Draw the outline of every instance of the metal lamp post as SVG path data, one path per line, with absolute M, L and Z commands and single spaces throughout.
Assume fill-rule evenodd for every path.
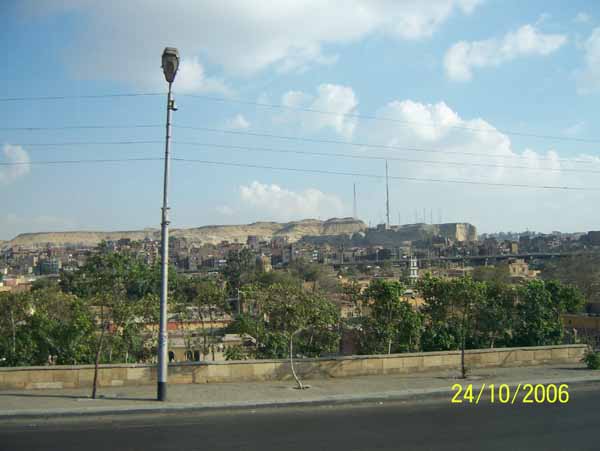
M 160 308 L 160 321 L 157 382 L 157 401 L 166 401 L 167 395 L 168 351 L 168 334 L 167 329 L 168 313 L 167 306 L 168 284 L 168 266 L 169 260 L 168 253 L 169 249 L 168 190 L 171 126 L 171 112 L 177 109 L 173 100 L 171 88 L 179 66 L 179 53 L 176 48 L 166 47 L 162 55 L 162 67 L 168 88 L 166 131 L 164 177 L 163 200 L 161 230 L 161 285 Z

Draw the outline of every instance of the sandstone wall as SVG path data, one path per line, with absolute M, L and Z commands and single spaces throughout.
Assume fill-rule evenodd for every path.
M 456 351 L 438 352 L 308 359 L 298 360 L 295 368 L 300 377 L 310 379 L 392 374 L 408 374 L 436 370 L 458 370 L 460 366 L 460 352 Z M 212 383 L 252 381 L 281 380 L 292 379 L 288 360 L 259 360 L 255 361 L 184 363 L 170 364 L 168 382 L 173 384 Z M 525 366 L 580 362 L 586 350 L 586 345 L 563 345 L 555 346 L 469 350 L 465 354 L 466 364 L 468 368 Z M 94 370 L 92 365 L 78 366 L 63 366 L 0 368 L 0 390 L 21 389 L 50 389 L 91 387 Z M 156 380 L 156 366 L 124 364 L 120 365 L 101 365 L 99 373 L 99 385 L 106 387 L 155 384 Z

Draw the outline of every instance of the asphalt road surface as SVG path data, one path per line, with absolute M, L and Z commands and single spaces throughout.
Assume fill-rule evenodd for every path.
M 345 406 L 289 408 L 269 408 L 253 410 L 135 416 L 124 416 L 36 421 L 31 420 L 7 421 L 0 424 L 0 450 L 81 450 L 85 451 L 108 450 L 259 450 L 263 451 L 376 450 L 599 450 L 600 388 L 596 386 L 572 391 L 569 404 L 515 405 L 493 405 L 483 400 L 476 406 L 450 404 L 449 400 L 424 400 L 384 402 Z

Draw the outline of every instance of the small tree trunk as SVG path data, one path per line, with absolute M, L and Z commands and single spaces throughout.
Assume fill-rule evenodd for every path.
M 465 358 L 465 352 L 464 339 L 461 346 L 461 376 L 464 380 L 466 377 Z
M 11 307 L 11 316 L 12 336 L 12 349 L 13 359 L 16 358 L 16 326 L 14 318 L 14 313 Z
M 290 360 L 290 364 L 292 373 L 295 380 L 298 385 L 298 389 L 304 389 L 304 387 L 302 383 L 298 377 L 295 371 L 293 359 L 293 340 L 294 336 L 297 331 L 293 333 L 292 333 L 290 337 L 290 346 L 289 350 Z
M 388 355 L 392 354 L 391 353 L 392 341 L 391 337 L 388 341 Z
M 92 395 L 92 399 L 96 399 L 97 385 L 100 359 L 105 332 L 105 328 L 104 324 L 103 324 L 101 333 L 95 358 L 94 376 L 93 381 Z

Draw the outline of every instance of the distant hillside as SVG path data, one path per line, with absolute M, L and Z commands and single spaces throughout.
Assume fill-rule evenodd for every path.
M 323 236 L 353 233 L 366 230 L 366 224 L 362 221 L 351 218 L 333 218 L 325 221 L 310 219 L 285 223 L 269 222 L 258 222 L 246 225 L 214 225 L 183 229 L 171 229 L 171 237 L 184 238 L 193 243 L 202 244 L 216 244 L 224 240 L 246 242 L 248 235 L 254 235 L 267 239 L 277 236 L 287 236 L 290 241 L 297 241 L 306 235 Z M 128 238 L 134 240 L 142 240 L 146 238 L 160 240 L 160 229 L 145 229 L 143 230 L 107 232 L 93 231 L 28 233 L 20 234 L 11 240 L 0 244 L 4 246 L 38 247 L 55 246 L 94 246 L 104 240 L 117 240 L 123 238 Z

